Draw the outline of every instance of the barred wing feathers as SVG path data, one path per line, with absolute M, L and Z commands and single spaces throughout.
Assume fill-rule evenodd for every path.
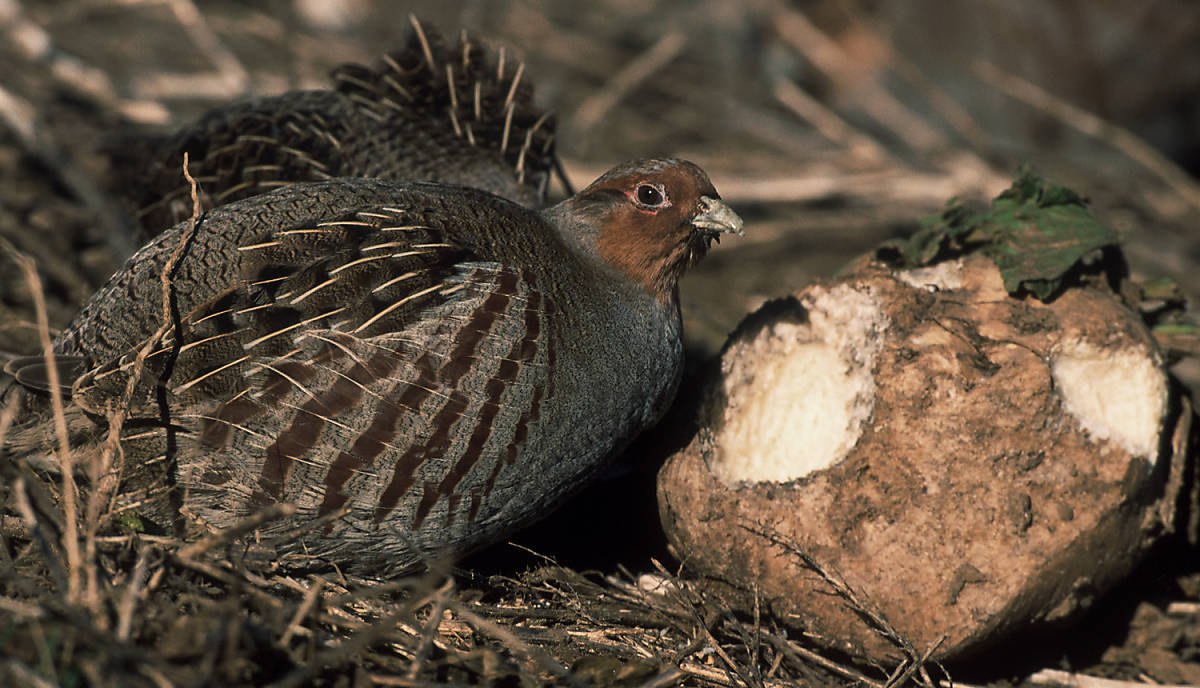
M 258 234 L 247 232 L 235 246 L 240 279 L 190 308 L 147 359 L 123 446 L 146 467 L 162 467 L 174 445 L 176 506 L 213 527 L 227 526 L 264 505 L 285 501 L 299 506 L 302 516 L 339 515 L 328 528 L 364 531 L 382 528 L 407 535 L 370 542 L 398 564 L 411 565 L 418 554 L 453 541 L 471 548 L 479 522 L 494 519 L 506 504 L 489 497 L 505 470 L 516 462 L 551 390 L 548 372 L 555 357 L 550 335 L 550 304 L 532 271 L 478 252 L 459 230 L 460 215 L 435 206 L 419 184 L 415 192 L 316 221 L 289 224 Z M 72 398 L 81 407 L 99 413 L 118 401 L 135 366 L 135 346 L 77 380 Z M 466 214 L 485 224 L 490 218 L 538 220 L 535 214 L 494 198 Z M 363 539 L 345 538 L 344 543 L 362 558 Z M 156 491 L 160 480 L 129 478 Z M 339 538 L 322 535 L 322 546 L 337 548 Z M 126 490 L 134 503 L 154 496 Z M 467 205 L 485 196 L 461 191 Z M 173 518 L 169 511 L 149 512 L 160 518 Z M 185 261 L 204 263 L 203 256 L 188 256 Z

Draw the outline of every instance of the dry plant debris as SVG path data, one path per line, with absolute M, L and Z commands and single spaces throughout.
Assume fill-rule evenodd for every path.
M 1190 333 L 1181 298 L 1200 294 L 1200 271 L 1195 269 L 1196 181 L 1141 140 L 1119 111 L 1075 105 L 1033 73 L 986 53 L 966 72 L 967 87 L 948 91 L 911 48 L 974 38 L 943 23 L 962 16 L 938 2 L 924 20 L 887 24 L 920 2 L 868 8 L 856 2 L 646 3 L 454 2 L 387 3 L 346 0 L 338 20 L 314 19 L 307 3 L 204 3 L 181 0 L 65 0 L 53 3 L 0 1 L 0 236 L 38 263 L 51 334 L 132 250 L 121 216 L 97 185 L 94 143 L 120 126 L 177 124 L 232 98 L 323 85 L 329 69 L 346 61 L 367 62 L 395 46 L 411 10 L 452 34 L 458 25 L 514 48 L 558 106 L 562 122 L 598 123 L 563 135 L 567 169 L 579 182 L 620 158 L 681 153 L 709 168 L 726 197 L 753 222 L 751 242 L 706 265 L 684 287 L 684 312 L 698 351 L 713 351 L 737 321 L 785 283 L 795 289 L 885 239 L 918 229 L 912 219 L 933 211 L 949 196 L 984 199 L 1002 189 L 1015 162 L 1030 158 L 1087 195 L 1122 234 L 1134 272 L 1174 274 L 1179 284 L 1158 291 L 1158 312 L 1171 314 L 1155 336 L 1177 354 L 1175 369 L 1192 385 L 1200 376 L 1185 354 Z M 742 614 L 697 587 L 689 571 L 667 573 L 640 559 L 629 573 L 602 575 L 547 563 L 497 577 L 437 574 L 391 582 L 348 580 L 332 572 L 280 572 L 254 548 L 235 551 L 215 540 L 201 552 L 155 536 L 100 532 L 86 503 L 79 531 L 98 534 L 73 563 L 64 550 L 60 484 L 8 466 L 0 481 L 8 503 L 0 552 L 0 685 L 30 685 L 560 685 L 570 682 L 604 685 L 951 685 L 946 676 L 913 662 L 884 667 L 855 665 L 783 627 L 762 602 Z M 1172 548 L 1088 622 L 1092 633 L 1043 638 L 951 670 L 992 686 L 1196 684 L 1200 588 L 1193 549 Z M 1010 52 L 1049 71 L 1061 65 L 1081 89 L 1100 82 L 1125 112 L 1144 107 L 1157 84 L 1172 80 L 1159 96 L 1189 93 L 1190 61 L 1164 48 L 1194 44 L 1195 7 L 1162 0 L 1144 5 L 1136 23 L 1119 2 L 1042 6 L 1011 27 L 1002 22 L 1029 8 L 1020 2 L 992 6 L 978 17 L 997 42 L 1033 35 L 1033 49 Z M 34 293 L 6 250 L 0 260 L 0 358 L 40 351 Z M 1138 57 L 1179 68 L 1156 69 L 1139 60 L 1104 61 L 1101 43 L 1047 40 L 1066 26 L 1079 35 L 1120 16 L 1118 36 L 1135 36 Z M 996 134 L 986 124 L 998 120 L 1023 124 L 1038 138 Z M 1077 78 L 1067 54 L 1105 78 L 1098 82 Z M 1069 671 L 1022 677 L 1044 666 L 1067 666 Z M 81 601 L 68 601 L 71 577 L 78 579 Z M 0 409 L 0 436 L 12 420 L 11 409 Z M 683 42 L 659 28 L 682 26 Z M 1117 90 L 1133 81 L 1142 95 Z

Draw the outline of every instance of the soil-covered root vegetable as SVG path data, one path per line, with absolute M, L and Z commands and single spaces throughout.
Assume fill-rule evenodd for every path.
M 698 436 L 661 469 L 658 487 L 661 518 L 676 556 L 748 609 L 756 593 L 781 619 L 840 649 L 877 662 L 936 648 L 934 658 L 960 657 L 1029 625 L 1066 621 L 1123 576 L 1162 534 L 1173 530 L 1191 408 L 1174 399 L 1157 347 L 1139 318 L 1107 290 L 1076 285 L 1048 302 L 1010 297 L 992 260 L 976 255 L 904 272 L 864 261 L 849 275 L 768 304 L 745 320 L 724 347 L 719 372 L 701 406 Z

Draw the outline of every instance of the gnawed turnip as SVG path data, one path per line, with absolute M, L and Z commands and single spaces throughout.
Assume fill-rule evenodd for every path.
M 1173 529 L 1191 412 L 1185 401 L 1173 404 L 1159 349 L 1140 319 L 1107 289 L 1080 284 L 1059 288 L 1050 300 L 1011 296 L 993 258 L 969 255 L 917 269 L 901 270 L 864 260 L 848 275 L 763 306 L 732 334 L 701 410 L 696 440 L 666 463 L 659 476 L 660 512 L 673 549 L 686 565 L 741 592 L 741 602 L 752 605 L 752 589 L 785 620 L 838 648 L 875 660 L 895 659 L 909 651 L 897 639 L 906 638 L 918 652 L 939 644 L 934 657 L 962 655 L 1030 625 L 1067 619 L 1127 573 L 1160 535 Z

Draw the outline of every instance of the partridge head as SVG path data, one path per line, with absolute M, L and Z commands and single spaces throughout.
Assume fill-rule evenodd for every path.
M 719 201 L 719 196 L 705 173 L 695 164 L 680 159 L 634 161 L 614 168 L 577 195 L 548 210 L 547 214 L 565 236 L 577 243 L 584 252 L 592 252 L 663 301 L 674 298 L 678 281 L 687 268 L 704 256 L 714 240 L 718 241 L 722 233 L 742 233 L 742 221 L 728 206 Z
M 677 279 L 724 232 L 741 233 L 741 223 L 699 168 L 685 161 L 659 159 L 621 165 L 559 205 L 538 212 L 474 188 L 349 178 L 298 184 L 222 206 L 204 215 L 189 238 L 187 223 L 173 227 L 142 249 L 90 301 L 55 343 L 58 369 L 74 375 L 70 391 L 71 433 L 98 451 L 105 413 L 115 408 L 136 370 L 135 354 L 159 328 L 159 272 L 181 241 L 187 241 L 171 286 L 180 317 L 145 360 L 122 439 L 125 462 L 122 503 L 154 521 L 189 533 L 230 525 L 264 506 L 284 502 L 297 506 L 295 516 L 265 524 L 258 535 L 285 552 L 325 558 L 346 569 L 378 573 L 402 571 L 446 550 L 461 553 L 495 541 L 544 514 L 580 487 L 667 409 L 679 381 L 683 357 Z M 34 407 L 7 452 L 31 452 L 52 433 Z M 40 358 L 14 362 L 9 368 L 32 396 L 46 382 Z

